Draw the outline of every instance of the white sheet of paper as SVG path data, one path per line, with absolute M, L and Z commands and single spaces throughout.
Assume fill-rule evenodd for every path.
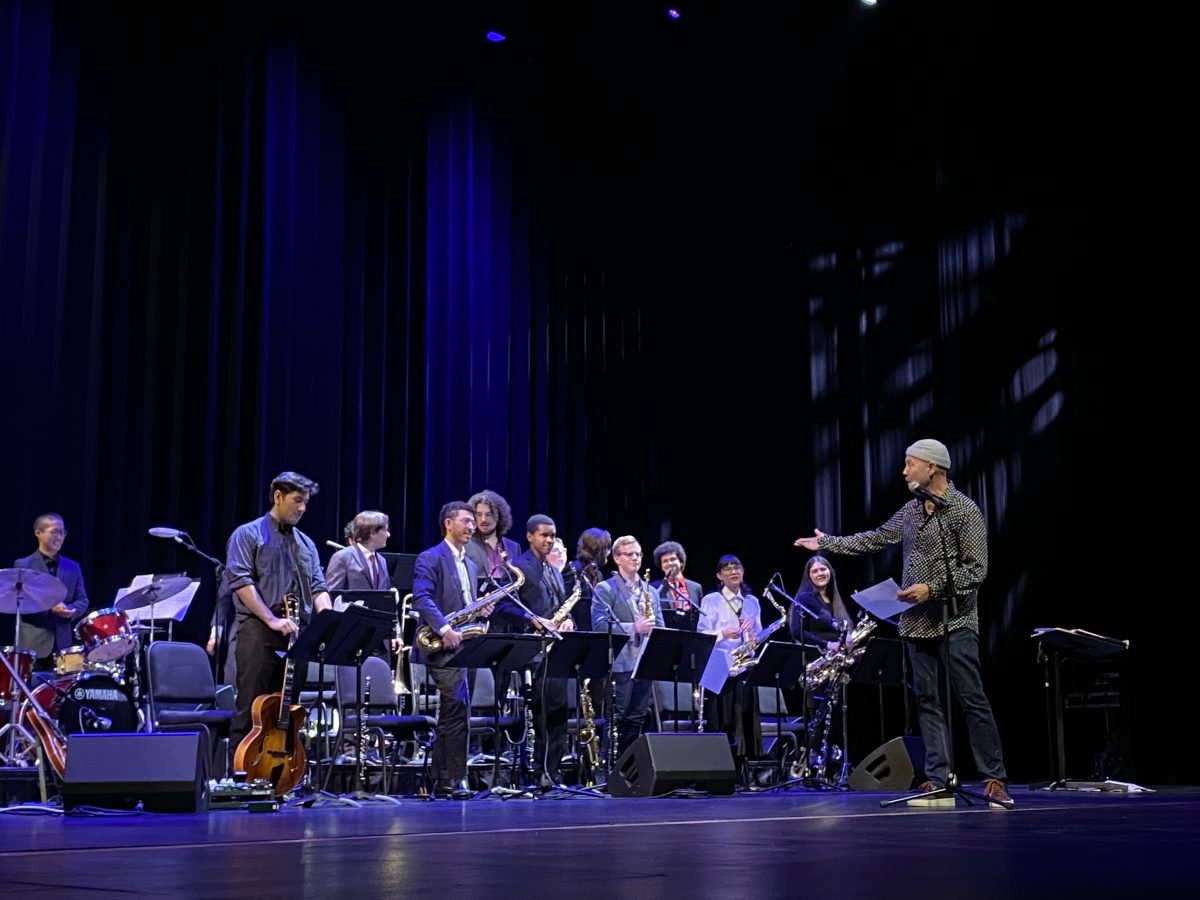
M 715 648 L 710 655 L 700 682 L 701 686 L 715 694 L 719 694 L 728 678 L 731 665 L 727 653 Z
M 895 598 L 900 589 L 898 584 L 890 577 L 884 581 L 856 593 L 852 594 L 853 599 L 868 613 L 878 619 L 891 620 L 903 613 L 913 608 L 915 604 Z
M 150 622 L 154 620 L 169 620 L 182 621 L 200 585 L 200 579 L 193 579 L 190 585 L 178 594 L 157 602 L 153 606 L 153 617 L 149 605 L 125 611 L 126 618 L 132 622 Z M 154 579 L 155 575 L 143 575 L 134 577 L 129 587 L 117 589 L 113 605 L 128 593 L 151 583 Z

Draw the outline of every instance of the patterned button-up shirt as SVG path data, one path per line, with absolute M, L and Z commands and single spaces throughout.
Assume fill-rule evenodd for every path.
M 842 537 L 826 535 L 819 540 L 820 549 L 831 553 L 859 555 L 875 552 L 889 545 L 902 542 L 903 562 L 902 589 L 923 582 L 930 587 L 931 598 L 901 615 L 898 628 L 902 636 L 922 638 L 939 637 L 942 632 L 940 599 L 947 594 L 947 579 L 938 524 L 934 515 L 926 513 L 923 501 L 915 499 L 903 506 L 879 529 Z M 954 593 L 957 599 L 957 615 L 951 615 L 948 625 L 951 631 L 964 627 L 978 631 L 977 597 L 979 587 L 986 577 L 988 561 L 985 524 L 978 506 L 950 483 L 944 497 L 948 506 L 935 513 L 943 518 Z

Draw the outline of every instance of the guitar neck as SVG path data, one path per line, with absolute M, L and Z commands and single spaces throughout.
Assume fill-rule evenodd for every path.
M 288 657 L 285 661 L 284 677 L 281 692 L 280 712 L 276 723 L 276 727 L 283 730 L 289 729 L 291 721 L 291 708 L 294 678 L 294 667 L 292 658 Z M 299 604 L 297 598 L 290 595 L 284 595 L 284 606 L 285 616 L 290 619 L 299 627 L 298 616 Z M 295 642 L 295 635 L 288 640 L 289 651 Z

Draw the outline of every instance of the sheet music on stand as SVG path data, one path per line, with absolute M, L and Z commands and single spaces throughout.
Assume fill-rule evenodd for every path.
M 126 617 L 130 622 L 151 623 L 156 620 L 165 620 L 182 621 L 200 585 L 200 578 L 193 578 L 188 587 L 176 594 L 157 601 L 152 605 L 147 605 L 123 611 Z M 127 587 L 118 589 L 112 605 L 116 607 L 121 598 L 133 591 L 151 584 L 156 578 L 160 579 L 166 576 L 148 574 L 136 576 Z

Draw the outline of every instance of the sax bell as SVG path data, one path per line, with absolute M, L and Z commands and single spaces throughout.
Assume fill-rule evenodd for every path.
M 441 636 L 424 626 L 416 635 L 416 643 L 425 654 L 440 652 L 445 647 Z M 455 629 L 464 641 L 480 637 L 487 634 L 490 622 L 478 622 L 465 625 L 459 628 Z

